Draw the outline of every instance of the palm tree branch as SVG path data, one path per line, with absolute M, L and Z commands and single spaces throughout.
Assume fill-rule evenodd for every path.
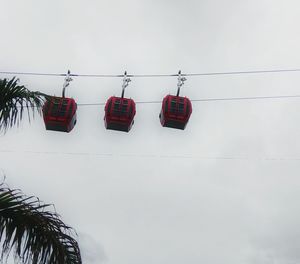
M 10 80 L 4 79 L 0 79 L 0 129 L 6 131 L 8 128 L 19 124 L 23 117 L 23 113 L 26 108 L 27 112 L 30 122 L 31 112 L 33 117 L 36 109 L 41 114 L 41 107 L 43 104 L 45 99 L 49 98 L 47 95 L 40 92 L 33 92 L 29 90 L 24 86 L 17 85 L 19 80 L 14 77 Z
M 81 264 L 81 259 L 79 247 L 76 241 L 72 236 L 73 230 L 62 222 L 57 213 L 47 210 L 49 204 L 43 204 L 35 197 L 26 197 L 18 190 L 5 189 L 1 183 L 0 188 L 0 238 L 2 250 L 1 259 L 9 255 L 12 248 L 14 248 L 15 257 L 21 259 L 23 263 L 28 264 L 30 263 L 35 264 Z

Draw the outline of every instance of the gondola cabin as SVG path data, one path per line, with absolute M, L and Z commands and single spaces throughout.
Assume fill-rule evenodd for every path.
M 77 105 L 74 99 L 72 98 L 55 97 L 51 97 L 50 99 L 46 101 L 43 107 L 43 117 L 45 125 L 47 130 L 51 130 L 65 132 L 70 132 L 74 127 L 76 123 L 76 115 Z
M 134 100 L 128 98 L 124 98 L 112 96 L 107 101 L 105 107 L 105 115 L 104 120 L 106 129 L 122 131 L 129 132 L 134 122 L 134 118 L 136 111 L 135 103 Z
M 167 95 L 163 100 L 162 105 L 162 107 L 160 115 L 159 114 L 161 124 L 163 127 L 167 127 L 179 129 L 185 129 L 186 126 L 189 120 L 190 116 L 192 112 L 192 105 L 190 100 L 186 97 L 175 96 L 171 95 Z

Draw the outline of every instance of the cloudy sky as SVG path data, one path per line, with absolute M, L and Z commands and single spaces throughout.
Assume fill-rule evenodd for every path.
M 20 127 L 0 136 L 0 167 L 10 188 L 20 188 L 25 194 L 37 196 L 46 203 L 53 203 L 64 221 L 76 229 L 85 264 L 103 263 L 114 264 L 199 264 L 300 264 L 299 200 L 300 196 L 300 151 L 299 98 L 281 99 L 193 102 L 193 113 L 185 131 L 161 128 L 158 118 L 161 104 L 138 104 L 134 127 L 129 133 L 105 130 L 103 122 L 103 105 L 79 106 L 77 125 L 70 134 L 46 131 L 42 120 L 38 115 L 30 124 L 25 120 Z M 300 67 L 300 15 L 300 3 L 296 0 L 186 0 L 113 0 L 109 1 L 83 0 L 0 0 L 1 16 L 0 71 L 64 73 L 69 69 L 74 73 L 89 74 L 121 74 L 126 70 L 131 74 L 175 74 L 180 69 L 185 73 L 192 73 L 270 69 L 291 69 Z M 189 77 L 180 93 L 192 99 L 290 95 L 299 95 L 300 73 L 270 73 L 245 75 Z M 109 96 L 121 94 L 121 78 L 74 78 L 66 93 L 80 103 L 104 103 Z M 176 92 L 176 77 L 159 78 L 133 78 L 125 94 L 137 101 L 160 101 L 167 94 Z M 18 76 L 21 82 L 30 89 L 60 96 L 64 77 Z M 13 76 L 2 74 L 1 78 Z

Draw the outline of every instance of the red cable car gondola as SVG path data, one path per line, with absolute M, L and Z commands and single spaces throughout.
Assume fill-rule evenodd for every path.
M 162 125 L 162 126 L 167 127 L 181 129 L 185 129 L 189 119 L 192 112 L 192 105 L 190 100 L 186 97 L 182 97 L 170 95 L 167 95 L 163 100 L 161 113 L 160 114 L 160 121 Z
M 131 99 L 112 96 L 108 99 L 106 104 L 105 107 L 105 119 L 104 117 L 105 125 L 106 129 L 117 130 L 122 131 L 129 132 L 134 122 L 134 118 L 136 111 L 135 104 L 134 100 Z
M 129 132 L 131 128 L 134 123 L 134 118 L 136 111 L 135 103 L 133 99 L 129 98 L 124 98 L 124 93 L 125 89 L 128 85 L 131 80 L 127 76 L 127 72 L 125 71 L 122 88 L 122 93 L 121 97 L 111 96 L 107 101 L 104 109 L 105 111 L 105 115 L 104 120 L 106 129 L 122 131 Z
M 70 71 L 68 71 L 63 88 L 62 97 L 55 97 L 55 96 L 48 98 L 44 105 L 42 110 L 43 112 L 43 117 L 46 129 L 47 130 L 51 130 L 65 132 L 70 132 L 74 127 L 76 123 L 76 116 L 77 104 L 73 98 L 65 98 L 65 89 L 69 84 L 69 82 L 73 80 L 70 77 Z
M 43 107 L 43 116 L 45 125 L 47 130 L 52 130 L 56 131 L 69 132 L 73 129 L 76 123 L 76 112 L 77 106 L 75 100 L 72 98 L 52 97 L 47 100 Z
M 163 99 L 161 112 L 159 116 L 162 127 L 167 127 L 179 129 L 185 129 L 191 115 L 192 111 L 192 105 L 190 100 L 186 97 L 180 97 L 179 95 L 180 89 L 186 79 L 187 78 L 181 77 L 181 71 L 179 71 L 178 78 L 178 88 L 176 96 L 172 95 L 168 95 Z

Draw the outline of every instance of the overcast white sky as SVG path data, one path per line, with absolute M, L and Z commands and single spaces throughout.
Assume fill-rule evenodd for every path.
M 19 188 L 29 195 L 35 195 L 47 203 L 54 203 L 63 220 L 77 230 L 85 264 L 101 263 L 116 264 L 199 264 L 300 264 L 300 248 L 299 211 L 300 185 L 299 98 L 241 101 L 193 102 L 193 115 L 185 131 L 161 128 L 158 118 L 161 104 L 138 104 L 134 127 L 129 134 L 105 130 L 103 122 L 103 106 L 79 106 L 77 125 L 70 134 L 46 131 L 42 119 L 38 117 L 29 125 L 25 120 L 20 127 L 0 136 L 0 168 L 7 177 L 7 184 L 12 188 Z M 1 17 L 0 71 L 26 71 L 63 73 L 70 69 L 72 73 L 107 74 L 121 74 L 126 70 L 131 74 L 172 74 L 181 70 L 185 73 L 290 68 L 300 67 L 300 3 L 296 0 L 200 0 L 196 1 L 146 0 L 79 1 L 63 0 L 0 0 Z M 299 94 L 300 73 L 282 73 L 278 74 L 197 77 L 189 77 L 181 93 L 192 99 Z M 90 103 L 105 102 L 109 96 L 121 94 L 121 79 L 74 78 L 66 94 L 76 99 L 78 103 Z M 177 78 L 133 78 L 125 94 L 137 101 L 161 100 L 165 95 L 176 91 Z M 32 89 L 60 96 L 63 78 L 51 77 L 19 76 L 21 83 Z

